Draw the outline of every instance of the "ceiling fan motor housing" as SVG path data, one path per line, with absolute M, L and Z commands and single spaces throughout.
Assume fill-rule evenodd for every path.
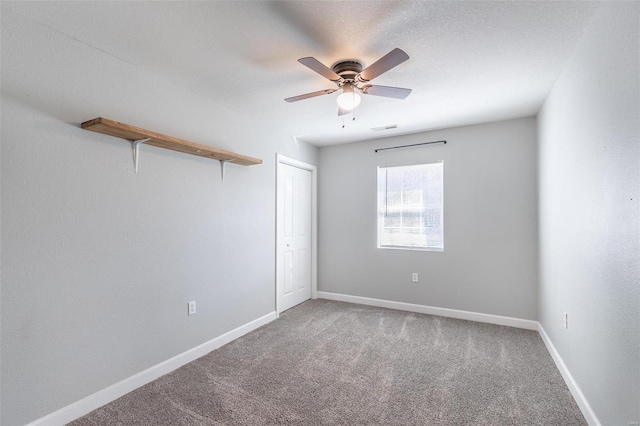
M 363 70 L 363 66 L 361 62 L 353 60 L 344 60 L 346 61 L 341 61 L 333 65 L 332 70 L 337 74 L 341 76 L 344 80 L 349 81 L 354 81 L 357 74 L 358 74 Z

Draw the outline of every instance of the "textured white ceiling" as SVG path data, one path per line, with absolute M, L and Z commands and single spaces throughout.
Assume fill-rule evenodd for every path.
M 288 135 L 318 145 L 341 143 L 378 137 L 534 115 L 571 54 L 598 5 L 594 2 L 566 2 L 548 1 L 526 2 L 425 2 L 421 1 L 345 2 L 321 1 L 280 2 L 3 2 L 3 7 L 127 62 L 164 77 L 192 91 L 215 100 L 248 122 L 275 124 Z M 338 118 L 335 100 L 338 93 L 288 104 L 284 98 L 335 86 L 296 61 L 299 57 L 313 56 L 328 66 L 342 59 L 358 59 L 368 66 L 397 46 L 410 55 L 409 60 L 374 80 L 373 84 L 412 88 L 413 92 L 405 101 L 366 95 L 356 113 L 356 120 Z M 398 129 L 374 133 L 371 128 L 397 123 Z

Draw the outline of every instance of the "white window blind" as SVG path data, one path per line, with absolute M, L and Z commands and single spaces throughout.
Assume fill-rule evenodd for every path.
M 402 166 L 378 167 L 378 248 L 390 248 L 443 251 L 444 247 L 443 222 L 443 161 L 430 163 Z

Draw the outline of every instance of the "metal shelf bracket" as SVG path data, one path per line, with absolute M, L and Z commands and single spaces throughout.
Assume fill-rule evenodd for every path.
M 134 169 L 134 173 L 138 174 L 138 168 L 139 148 L 140 144 L 141 144 L 150 140 L 152 138 L 147 138 L 145 139 L 135 140 L 131 141 L 133 153 Z
M 235 159 L 229 159 L 227 160 L 219 160 L 221 167 L 221 175 L 222 183 L 224 183 L 224 177 L 225 167 L 225 163 L 235 161 Z

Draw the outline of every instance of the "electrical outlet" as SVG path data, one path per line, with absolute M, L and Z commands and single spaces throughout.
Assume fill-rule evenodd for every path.
M 190 301 L 192 302 L 188 302 L 188 316 L 190 316 L 196 314 L 196 301 Z
M 418 278 L 418 273 L 412 273 L 412 282 L 417 283 L 419 281 Z
M 568 316 L 567 312 L 564 312 L 564 328 L 567 329 L 568 329 Z

